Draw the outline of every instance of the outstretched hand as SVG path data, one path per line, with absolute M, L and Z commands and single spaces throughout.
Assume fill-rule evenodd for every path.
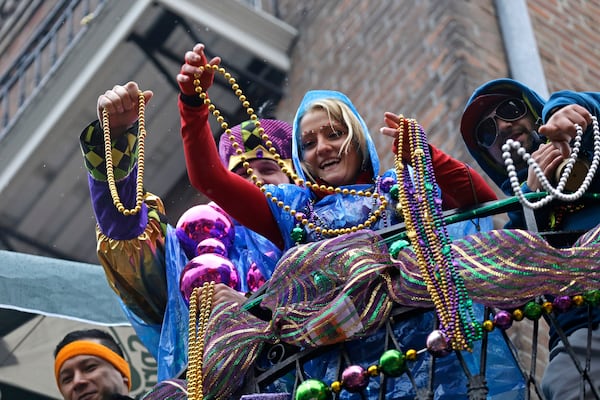
M 140 89 L 136 82 L 131 81 L 123 85 L 116 85 L 110 90 L 99 96 L 97 102 L 97 115 L 102 125 L 102 117 L 103 109 L 107 110 L 109 117 L 109 127 L 111 131 L 111 136 L 114 137 L 123 133 L 137 121 L 139 109 L 138 94 Z M 143 91 L 145 102 L 147 104 L 154 94 L 151 90 Z
M 383 135 L 391 137 L 394 139 L 393 149 L 394 153 L 397 153 L 398 145 L 398 129 L 400 125 L 400 121 L 403 117 L 397 114 L 390 112 L 384 112 L 384 123 L 387 125 L 379 129 Z M 402 158 L 404 162 L 410 162 L 411 156 L 410 149 L 408 145 L 408 135 L 407 136 L 408 128 L 408 124 L 405 122 L 403 127 L 404 129 L 403 135 Z
M 569 143 L 576 134 L 575 124 L 581 125 L 583 132 L 592 121 L 592 116 L 590 112 L 582 106 L 576 104 L 572 104 L 561 108 L 554 113 L 545 124 L 539 128 L 539 134 L 545 137 L 552 142 L 554 146 L 560 150 L 563 157 L 567 158 L 570 154 L 570 148 Z
M 544 143 L 540 145 L 538 149 L 531 154 L 531 156 L 536 162 L 546 177 L 550 180 L 552 180 L 558 167 L 563 162 L 563 157 L 561 154 L 560 149 L 550 143 Z M 531 165 L 528 170 L 527 185 L 531 191 L 542 190 L 544 189 L 535 172 Z
M 204 50 L 204 44 L 199 43 L 194 46 L 193 51 L 187 51 L 184 57 L 185 62 L 181 67 L 180 71 L 176 78 L 182 93 L 189 96 L 195 95 L 195 88 L 193 82 L 197 74 L 199 77 L 200 85 L 206 92 L 212 84 L 214 79 L 214 69 L 205 69 L 204 67 L 207 63 L 213 66 L 215 65 L 219 65 L 221 61 L 220 57 L 214 57 L 208 63 Z

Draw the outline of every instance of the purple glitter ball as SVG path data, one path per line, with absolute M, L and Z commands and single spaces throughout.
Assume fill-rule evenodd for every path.
M 342 384 L 345 389 L 349 392 L 353 393 L 358 392 L 364 389 L 368 386 L 368 377 L 363 367 L 356 365 L 351 365 L 344 370 L 342 374 Z
M 495 316 L 494 317 L 494 325 L 500 329 L 505 330 L 511 327 L 512 325 L 513 320 L 510 312 L 502 310 L 498 312 L 497 312 Z
M 559 296 L 554 299 L 554 300 L 552 304 L 554 309 L 559 312 L 567 312 L 572 305 L 572 299 L 568 296 Z

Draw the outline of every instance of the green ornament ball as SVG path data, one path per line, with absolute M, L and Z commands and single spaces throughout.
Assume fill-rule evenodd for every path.
M 333 398 L 332 393 L 328 386 L 324 382 L 314 379 L 308 379 L 303 382 L 297 387 L 296 392 L 295 400 L 330 400 Z
M 397 350 L 392 349 L 384 352 L 381 356 L 379 362 L 379 368 L 382 373 L 387 376 L 393 377 L 397 377 L 403 374 L 406 370 L 406 358 L 404 354 Z
M 400 191 L 399 186 L 398 184 L 394 184 L 391 188 L 389 194 L 390 192 L 390 195 L 393 199 L 398 200 L 399 193 Z
M 533 321 L 538 320 L 541 316 L 543 312 L 543 309 L 541 305 L 536 303 L 537 302 L 530 302 L 525 305 L 523 311 L 526 318 Z

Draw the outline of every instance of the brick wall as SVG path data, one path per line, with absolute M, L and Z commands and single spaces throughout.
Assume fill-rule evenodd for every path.
M 318 88 L 336 89 L 345 92 L 353 101 L 367 122 L 374 136 L 379 139 L 377 130 L 382 124 L 383 110 L 396 111 L 415 118 L 424 126 L 431 142 L 455 157 L 468 162 L 478 169 L 460 139 L 458 129 L 461 112 L 472 91 L 487 80 L 510 76 L 493 1 L 443 0 L 414 0 L 375 2 L 363 0 L 342 0 L 297 2 L 289 0 L 279 0 L 281 18 L 298 29 L 300 36 L 292 54 L 293 64 L 286 89 L 288 95 L 280 106 L 280 118 L 291 119 L 305 91 Z M 598 90 L 600 72 L 600 32 L 595 28 L 594 17 L 600 14 L 600 1 L 569 0 L 559 1 L 531 0 L 527 2 L 550 92 L 561 89 Z M 384 167 L 392 167 L 388 138 L 377 140 Z
M 598 26 L 598 17 L 600 13 L 600 1 L 596 0 L 528 0 L 528 6 L 533 26 L 550 92 L 565 89 L 585 91 L 600 91 L 600 86 L 600 33 Z
M 507 70 L 493 6 L 491 2 L 440 1 L 393 1 L 389 2 L 341 1 L 315 2 L 299 5 L 289 1 L 288 7 L 281 6 L 282 18 L 299 30 L 300 36 L 292 56 L 293 64 L 287 88 L 288 95 L 280 107 L 280 118 L 291 118 L 305 91 L 318 88 L 336 89 L 345 92 L 353 101 L 365 119 L 377 141 L 384 167 L 392 167 L 392 159 L 389 149 L 389 138 L 379 138 L 378 129 L 382 126 L 384 110 L 398 112 L 417 119 L 425 128 L 432 143 L 458 158 L 468 160 L 466 149 L 459 137 L 458 127 L 461 112 L 473 88 L 493 76 L 506 76 Z M 486 49 L 480 43 L 487 43 Z

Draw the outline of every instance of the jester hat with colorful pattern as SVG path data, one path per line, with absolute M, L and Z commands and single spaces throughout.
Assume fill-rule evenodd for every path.
M 260 135 L 259 128 L 254 120 L 247 120 L 235 126 L 230 130 L 236 141 L 243 150 L 243 154 L 247 160 L 258 159 L 268 159 L 277 161 L 274 155 L 270 153 Z M 267 119 L 259 119 L 261 126 L 279 155 L 291 171 L 291 147 L 292 129 L 291 125 L 284 121 Z M 227 133 L 223 133 L 220 138 L 219 145 L 219 151 L 220 157 L 224 165 L 231 171 L 235 170 L 242 163 L 241 155 L 237 155 L 232 143 Z

